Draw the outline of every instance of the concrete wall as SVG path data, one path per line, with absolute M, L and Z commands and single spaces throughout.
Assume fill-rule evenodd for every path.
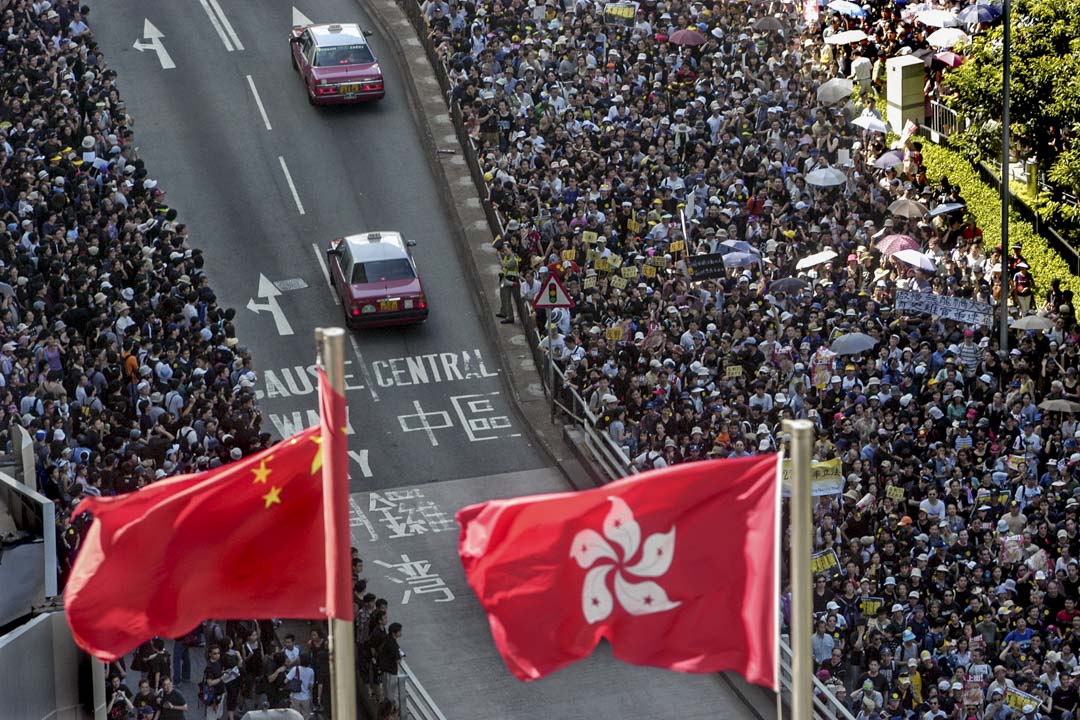
M 94 716 L 80 706 L 79 687 L 80 672 L 92 672 L 87 664 L 80 668 L 80 663 L 92 663 L 97 668 L 92 685 L 96 698 L 93 705 L 100 708 L 100 716 L 104 718 L 104 675 L 102 663 L 88 659 L 76 648 L 63 612 L 41 614 L 6 635 L 0 637 L 0 716 L 5 720 L 87 720 Z

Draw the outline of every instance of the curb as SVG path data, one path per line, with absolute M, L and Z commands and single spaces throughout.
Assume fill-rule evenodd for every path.
M 570 485 L 584 472 L 562 441 L 562 425 L 552 425 L 547 418 L 547 405 L 541 394 L 543 405 L 542 419 L 536 407 L 537 402 L 522 395 L 539 381 L 531 362 L 528 372 L 521 369 L 521 358 L 515 357 L 513 337 L 525 338 L 522 326 L 516 323 L 509 332 L 502 332 L 494 324 L 494 307 L 484 288 L 489 279 L 480 264 L 478 243 L 490 248 L 493 237 L 482 207 L 482 202 L 465 160 L 465 152 L 449 115 L 448 103 L 414 26 L 396 0 L 376 0 L 367 3 L 357 0 L 388 41 L 402 69 L 405 94 L 415 123 L 426 149 L 425 158 L 435 177 L 444 211 L 450 223 L 457 252 L 468 274 L 467 283 L 486 333 L 493 343 L 503 371 L 500 375 L 509 400 L 528 437 L 563 474 Z M 454 153 L 440 153 L 440 149 L 451 147 Z M 497 265 L 493 251 L 490 260 Z M 490 282 L 494 287 L 495 276 L 491 275 Z

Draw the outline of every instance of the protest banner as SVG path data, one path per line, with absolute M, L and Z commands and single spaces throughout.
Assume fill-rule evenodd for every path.
M 957 321 L 967 325 L 992 327 L 994 322 L 993 309 L 989 303 L 975 301 L 963 298 L 906 290 L 896 290 L 896 309 L 933 315 Z
M 812 462 L 810 471 L 811 481 L 811 495 L 817 497 L 842 493 L 845 485 L 841 461 L 838 457 L 824 462 Z M 782 487 L 783 497 L 791 497 L 791 487 L 790 480 L 792 472 L 792 464 L 790 460 L 785 460 L 782 469 Z
M 1037 709 L 1041 706 L 1041 700 L 1034 695 L 1009 687 L 1011 688 L 1007 688 L 1004 700 L 1005 705 L 1011 708 L 1020 714 L 1023 714 L 1023 706 L 1031 704 Z
M 604 7 L 604 21 L 605 25 L 626 29 L 630 29 L 634 28 L 637 11 L 639 6 L 639 2 L 627 2 L 623 2 L 607 3 Z
M 811 570 L 813 575 L 825 574 L 829 579 L 840 574 L 841 568 L 838 555 L 835 550 L 831 549 L 812 554 L 811 559 Z
M 693 280 L 702 280 L 718 278 L 723 278 L 726 273 L 726 268 L 723 261 L 723 255 L 719 253 L 693 255 L 687 259 L 688 271 Z
M 577 254 L 576 250 L 570 249 L 562 251 L 560 256 L 563 261 L 575 262 Z
M 860 610 L 863 616 L 866 617 L 872 618 L 876 616 L 879 610 L 885 603 L 883 597 L 865 597 L 860 600 Z

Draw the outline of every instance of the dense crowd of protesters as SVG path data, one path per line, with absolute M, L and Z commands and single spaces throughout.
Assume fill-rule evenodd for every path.
M 839 460 L 845 491 L 816 498 L 815 609 L 821 622 L 813 641 L 819 679 L 860 719 L 904 717 L 1005 720 L 1011 715 L 1073 717 L 1080 636 L 1077 493 L 1080 488 L 1080 427 L 1069 403 L 1080 400 L 1080 337 L 1072 295 L 1055 285 L 1036 289 L 1020 247 L 1008 249 L 1009 308 L 1014 318 L 1038 309 L 1047 319 L 1045 332 L 1012 331 L 1006 352 L 994 330 L 896 309 L 897 290 L 947 295 L 1000 307 L 1002 248 L 984 248 L 982 234 L 964 208 L 964 187 L 927 181 L 918 136 L 903 137 L 896 158 L 885 161 L 886 138 L 852 123 L 857 117 L 881 119 L 873 95 L 883 88 L 885 58 L 910 52 L 927 59 L 929 91 L 940 92 L 941 77 L 926 41 L 929 30 L 897 3 L 873 0 L 847 17 L 823 7 L 820 21 L 802 22 L 803 3 L 666 1 L 635 3 L 625 26 L 601 4 L 563 0 L 428 0 L 422 6 L 431 39 L 452 78 L 452 100 L 460 109 L 505 233 L 498 239 L 503 287 L 515 285 L 528 300 L 555 274 L 575 301 L 574 309 L 536 313 L 543 352 L 552 354 L 570 386 L 599 418 L 597 423 L 641 470 L 713 457 L 737 457 L 775 449 L 782 418 L 810 418 L 818 428 L 815 461 Z M 902 234 L 936 266 L 922 271 L 879 248 L 882 238 Z M 687 257 L 730 252 L 718 277 L 688 275 Z M 818 88 L 834 76 L 853 79 L 856 97 L 819 102 Z M 860 354 L 836 354 L 831 344 L 852 331 L 871 335 L 875 347 Z M 826 36 L 861 28 L 869 37 L 855 44 L 827 45 Z M 807 182 L 822 167 L 843 173 L 839 184 L 826 187 Z M 830 249 L 836 258 L 798 269 L 799 260 Z M 931 210 L 949 201 L 960 209 L 942 213 L 909 212 L 916 202 Z M 674 43 L 687 30 L 700 34 L 690 45 Z M 903 198 L 908 212 L 889 212 Z

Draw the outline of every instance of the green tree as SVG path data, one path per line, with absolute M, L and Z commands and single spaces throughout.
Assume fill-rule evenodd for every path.
M 1012 32 L 1010 106 L 1011 131 L 1018 144 L 1070 192 L 1080 195 L 1080 152 L 1067 150 L 1080 136 L 1080 2 L 1056 0 L 1015 0 L 1012 12 Z M 945 101 L 972 122 L 972 127 L 956 138 L 956 145 L 968 155 L 991 161 L 996 160 L 992 145 L 987 142 L 987 121 L 1000 121 L 1002 112 L 1002 85 L 1003 25 L 999 23 L 987 32 L 975 38 L 963 65 L 947 74 L 946 81 L 952 93 Z

